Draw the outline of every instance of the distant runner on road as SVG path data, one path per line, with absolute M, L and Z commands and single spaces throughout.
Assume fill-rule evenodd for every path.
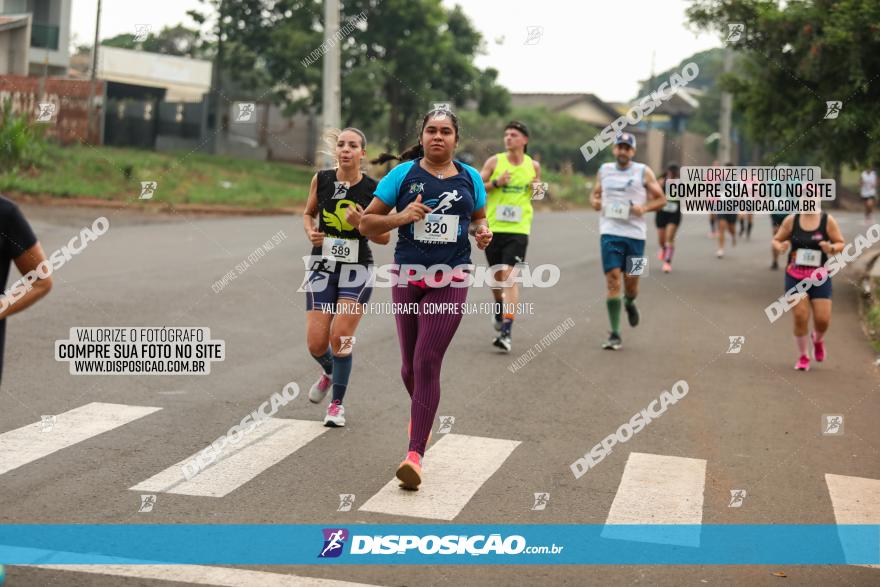
M 611 330 L 603 348 L 613 350 L 621 349 L 620 323 L 621 305 L 625 308 L 630 326 L 634 327 L 639 324 L 640 315 L 635 303 L 638 292 L 639 276 L 647 263 L 644 253 L 647 228 L 645 213 L 661 209 L 667 202 L 652 170 L 646 165 L 632 161 L 636 151 L 636 139 L 630 132 L 617 135 L 613 149 L 616 163 L 605 163 L 599 169 L 596 184 L 591 196 L 591 202 L 594 209 L 600 212 L 600 243 L 603 271 L 606 277 L 607 297 L 606 304 Z M 624 297 L 621 303 L 621 276 L 624 284 Z
M 517 269 L 526 262 L 526 253 L 533 215 L 533 209 L 531 203 L 533 184 L 541 179 L 541 165 L 527 154 L 529 132 L 524 123 L 512 121 L 505 127 L 504 140 L 506 152 L 494 155 L 485 162 L 481 174 L 487 193 L 487 216 L 489 227 L 495 237 L 485 251 L 489 266 L 504 265 L 503 269 L 495 273 L 494 277 L 497 282 L 503 282 L 514 276 Z M 501 331 L 492 344 L 505 352 L 510 352 L 512 343 L 511 336 L 515 314 L 513 309 L 519 301 L 519 289 L 515 282 L 512 286 L 492 289 L 495 302 L 502 307 L 502 312 L 495 315 L 494 323 L 496 330 Z
M 783 253 L 790 247 L 788 265 L 785 272 L 784 288 L 786 292 L 792 289 L 803 279 L 811 279 L 813 284 L 793 308 L 794 324 L 794 334 L 799 356 L 795 369 L 805 371 L 810 369 L 810 359 L 808 355 L 808 333 L 811 310 L 813 319 L 813 330 L 811 334 L 813 357 L 818 363 L 826 359 L 824 337 L 830 324 L 832 304 L 832 281 L 824 265 L 830 256 L 843 251 L 845 242 L 836 220 L 828 213 L 791 214 L 782 223 L 773 240 L 772 246 L 777 253 Z

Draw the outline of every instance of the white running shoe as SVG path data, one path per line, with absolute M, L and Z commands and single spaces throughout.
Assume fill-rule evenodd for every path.
M 326 414 L 323 422 L 326 427 L 345 427 L 345 415 L 344 417 L 345 410 L 343 405 L 337 401 L 333 401 L 328 405 Z
M 716 253 L 717 258 L 721 259 L 722 258 L 724 257 L 724 250 L 722 249 L 718 249 Z
M 309 399 L 312 403 L 320 403 L 325 398 L 327 393 L 331 386 L 332 380 L 331 375 L 324 373 L 322 373 L 318 381 L 311 387 L 308 395 Z
M 512 341 L 510 336 L 502 334 L 497 337 L 493 340 L 493 345 L 498 348 L 505 353 L 509 353 L 511 349 L 512 345 Z

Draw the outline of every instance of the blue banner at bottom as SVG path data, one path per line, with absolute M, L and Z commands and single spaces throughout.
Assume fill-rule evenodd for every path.
M 0 525 L 0 564 L 186 564 L 291 565 L 314 564 L 483 564 L 647 565 L 880 564 L 880 525 L 471 525 L 447 524 L 375 525 L 366 524 L 338 525 L 54 525 Z

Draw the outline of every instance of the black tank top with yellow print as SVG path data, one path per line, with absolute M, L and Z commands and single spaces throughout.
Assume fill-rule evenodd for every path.
M 372 200 L 377 183 L 374 179 L 364 174 L 359 182 L 348 187 L 342 182 L 337 181 L 336 171 L 331 169 L 318 172 L 317 177 L 317 189 L 319 224 L 319 230 L 329 236 L 350 239 L 359 239 L 358 264 L 370 265 L 373 261 L 372 254 L 367 239 L 346 221 L 346 210 L 358 204 L 365 210 Z M 322 247 L 313 247 L 312 252 L 313 256 L 322 254 Z

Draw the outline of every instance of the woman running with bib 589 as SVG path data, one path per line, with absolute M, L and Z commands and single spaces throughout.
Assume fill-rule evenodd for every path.
M 369 300 L 372 288 L 371 279 L 351 285 L 340 285 L 341 270 L 345 264 L 359 264 L 370 270 L 359 272 L 361 277 L 372 276 L 372 255 L 367 239 L 358 232 L 357 227 L 363 210 L 370 202 L 377 183 L 374 179 L 362 173 L 360 167 L 366 144 L 365 135 L 356 128 L 347 128 L 340 132 L 335 143 L 335 152 L 338 168 L 320 171 L 313 177 L 303 219 L 305 232 L 312 244 L 311 259 L 306 285 L 307 308 L 307 344 L 312 357 L 322 366 L 323 373 L 309 391 L 309 401 L 320 403 L 332 385 L 332 399 L 327 409 L 323 424 L 330 427 L 345 427 L 345 411 L 342 404 L 352 367 L 352 350 L 355 331 L 362 315 L 361 309 Z M 390 233 L 376 235 L 368 239 L 380 244 L 387 244 L 390 240 Z M 315 228 L 314 219 L 319 214 L 319 226 Z
M 471 265 L 469 235 L 474 236 L 478 247 L 484 250 L 493 238 L 485 218 L 486 193 L 479 171 L 453 158 L 459 135 L 458 118 L 449 110 L 433 110 L 424 117 L 418 144 L 396 157 L 385 154 L 373 162 L 380 163 L 396 158 L 402 162 L 380 181 L 373 199 L 361 219 L 359 229 L 363 235 L 379 235 L 397 227 L 398 235 L 394 261 L 398 266 L 406 264 L 423 266 L 444 265 L 452 269 L 450 274 L 420 276 L 398 275 L 399 283 L 392 288 L 392 299 L 395 304 L 418 304 L 419 313 L 397 313 L 395 317 L 402 359 L 401 377 L 411 398 L 410 438 L 408 452 L 396 473 L 404 489 L 417 489 L 421 482 L 421 463 L 440 400 L 440 369 L 444 355 L 461 321 L 468 288 L 452 286 L 451 281 L 465 281 L 465 269 Z M 441 303 L 455 309 L 442 313 L 431 313 Z

